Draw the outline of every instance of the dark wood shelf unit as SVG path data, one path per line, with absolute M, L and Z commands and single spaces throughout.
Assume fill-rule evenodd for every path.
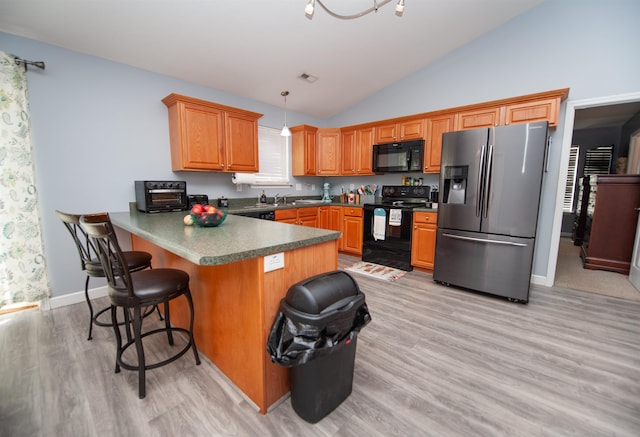
M 589 209 L 581 251 L 581 256 L 584 268 L 612 271 L 628 275 L 630 266 L 638 217 L 638 209 L 640 205 L 640 175 L 599 175 L 591 178 L 591 185 L 596 187 L 591 192 L 590 203 L 594 204 Z

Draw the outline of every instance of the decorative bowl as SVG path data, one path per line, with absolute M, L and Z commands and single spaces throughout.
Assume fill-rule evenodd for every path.
M 225 221 L 227 214 L 226 210 L 219 209 L 215 212 L 209 213 L 208 212 L 196 213 L 190 212 L 191 217 L 193 218 L 194 224 L 203 227 L 216 227 L 220 225 Z

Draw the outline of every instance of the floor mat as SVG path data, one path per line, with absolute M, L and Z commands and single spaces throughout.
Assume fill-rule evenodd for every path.
M 359 261 L 344 270 L 383 280 L 393 282 L 406 274 L 406 271 L 401 270 L 390 267 L 362 261 Z

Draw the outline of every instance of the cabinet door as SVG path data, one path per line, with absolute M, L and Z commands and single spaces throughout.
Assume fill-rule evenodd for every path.
M 307 176 L 316 175 L 317 171 L 316 150 L 316 138 L 317 128 L 306 125 L 291 127 L 292 137 L 292 176 Z
M 324 229 L 326 229 L 330 230 L 331 229 L 330 216 L 330 207 L 328 206 L 318 207 L 318 227 Z
M 420 139 L 424 137 L 424 119 L 419 119 L 417 120 L 412 120 L 404 122 L 399 125 L 400 136 L 400 140 Z
M 424 165 L 424 173 L 439 173 L 440 169 L 442 145 L 442 136 L 444 133 L 453 131 L 454 119 L 454 115 L 452 114 L 445 115 L 429 118 L 427 121 L 427 140 L 425 144 Z
M 298 214 L 297 209 L 288 209 L 284 210 L 275 210 L 275 221 L 280 222 L 292 224 L 297 224 Z
M 331 206 L 329 210 L 329 214 L 330 218 L 329 221 L 330 225 L 329 229 L 343 233 L 343 207 L 337 206 Z M 343 243 L 342 245 L 343 238 L 342 234 L 338 241 L 338 250 L 341 251 L 343 250 Z
M 357 217 L 345 215 L 343 222 L 343 251 L 346 252 L 358 255 L 362 254 L 363 223 L 362 217 Z
M 375 143 L 385 143 L 392 142 L 396 141 L 398 133 L 397 130 L 398 127 L 396 123 L 391 123 L 387 124 L 383 124 L 375 126 Z
M 362 255 L 363 227 L 363 212 L 362 208 L 343 207 L 343 234 L 342 251 L 358 255 Z
M 357 157 L 356 130 L 351 130 L 349 131 L 345 131 L 341 133 L 341 174 L 348 176 L 355 175 L 357 170 Z
M 319 207 L 312 207 L 308 208 L 298 208 L 298 220 L 297 224 L 303 226 L 318 227 L 318 219 Z
M 457 113 L 455 117 L 455 130 L 462 130 L 486 127 L 498 126 L 500 123 L 501 107 L 497 107 L 493 108 L 488 108 Z
M 187 170 L 224 170 L 224 140 L 223 131 L 224 115 L 222 111 L 192 103 L 179 103 L 169 111 L 171 138 L 172 160 L 172 171 Z
M 433 269 L 435 256 L 436 229 L 437 227 L 437 214 L 433 213 L 414 213 L 414 225 L 412 237 L 412 242 L 411 265 L 428 269 Z
M 317 143 L 317 154 L 318 164 L 317 175 L 340 175 L 340 130 L 335 128 L 318 128 Z
M 357 130 L 356 141 L 357 146 L 356 151 L 356 172 L 360 175 L 373 175 L 373 149 L 375 130 L 374 126 L 369 128 L 365 128 Z
M 525 123 L 539 121 L 548 121 L 550 126 L 556 126 L 558 110 L 560 103 L 560 98 L 553 98 L 537 101 L 511 105 L 507 105 L 505 111 L 505 125 L 516 123 Z
M 257 119 L 243 114 L 228 112 L 225 117 L 225 126 L 226 132 L 225 145 L 226 163 L 227 161 L 226 171 L 255 172 L 259 171 L 258 145 L 257 128 Z

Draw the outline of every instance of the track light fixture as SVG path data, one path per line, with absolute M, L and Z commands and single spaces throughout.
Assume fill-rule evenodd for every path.
M 289 94 L 289 91 L 282 91 L 280 95 L 284 97 L 284 106 L 285 110 L 284 115 L 284 125 L 280 134 L 282 136 L 289 137 L 292 135 L 290 130 L 287 125 L 287 121 L 286 102 L 286 98 Z
M 359 13 L 348 15 L 343 15 L 335 13 L 326 6 L 324 4 L 322 0 L 308 0 L 304 10 L 307 18 L 312 19 L 315 9 L 315 3 L 317 2 L 327 13 L 335 18 L 347 20 L 358 18 L 373 12 L 377 12 L 379 8 L 394 0 L 381 0 L 379 3 L 377 0 L 373 0 L 373 6 Z M 395 9 L 396 15 L 402 16 L 405 4 L 405 0 L 398 0 Z

